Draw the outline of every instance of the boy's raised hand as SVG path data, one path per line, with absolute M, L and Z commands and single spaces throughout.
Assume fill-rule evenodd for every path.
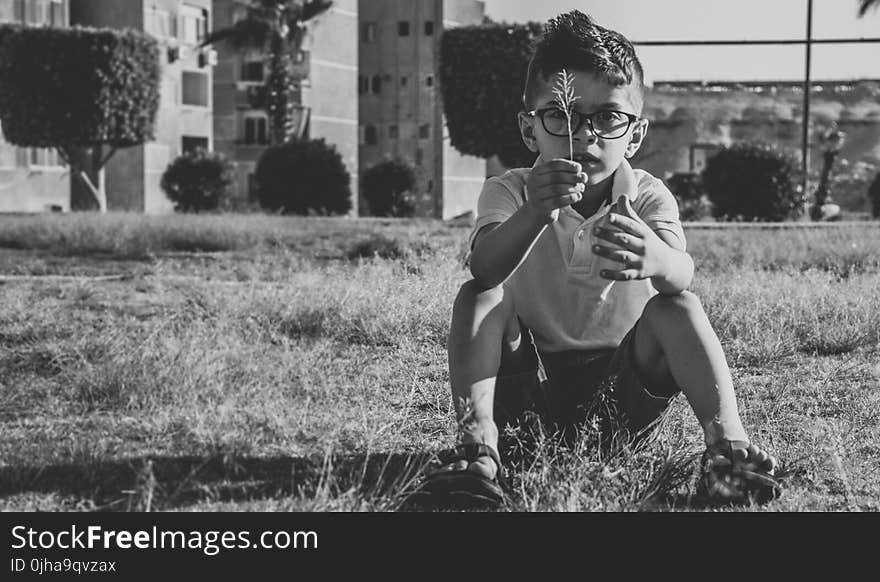
M 616 246 L 595 245 L 591 251 L 595 254 L 620 263 L 621 270 L 604 270 L 599 274 L 603 278 L 622 281 L 650 278 L 665 274 L 668 265 L 671 249 L 634 211 L 626 196 L 620 196 L 610 212 L 608 218 L 594 229 L 597 237 Z
M 525 204 L 525 208 L 539 221 L 549 223 L 554 222 L 558 219 L 559 209 L 573 204 L 581 200 L 587 180 L 587 176 L 583 171 L 580 163 L 560 158 L 536 165 L 531 171 L 527 181 L 528 199 Z

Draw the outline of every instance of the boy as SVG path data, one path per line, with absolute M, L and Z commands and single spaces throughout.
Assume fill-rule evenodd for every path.
M 522 418 L 524 411 L 537 411 L 563 431 L 582 424 L 600 385 L 612 381 L 614 404 L 626 428 L 642 434 L 655 424 L 673 397 L 683 391 L 703 429 L 707 450 L 703 464 L 714 492 L 729 499 L 756 493 L 771 497 L 777 495 L 776 459 L 750 441 L 739 417 L 732 381 L 722 348 L 696 296 L 687 291 L 694 273 L 674 198 L 661 181 L 627 163 L 645 139 L 649 121 L 641 117 L 644 90 L 642 68 L 631 44 L 620 34 L 599 26 L 578 10 L 550 20 L 529 64 L 519 125 L 525 145 L 539 155 L 532 168 L 516 169 L 486 181 L 479 198 L 476 222 L 471 238 L 470 270 L 474 278 L 463 285 L 455 301 L 448 346 L 451 387 L 461 432 L 459 446 L 440 455 L 424 486 L 431 494 L 465 493 L 498 502 L 504 496 L 498 482 L 501 461 L 498 452 L 499 427 Z M 569 121 L 554 90 L 561 71 L 574 75 L 574 103 Z

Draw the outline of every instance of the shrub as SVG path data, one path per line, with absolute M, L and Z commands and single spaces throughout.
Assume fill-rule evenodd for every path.
M 664 182 L 675 197 L 679 207 L 681 220 L 688 221 L 696 221 L 705 219 L 711 215 L 711 205 L 705 193 L 700 174 L 680 172 L 674 174 Z
M 709 159 L 702 175 L 702 181 L 708 197 L 713 205 L 712 212 L 715 217 L 730 220 L 759 221 L 780 221 L 797 216 L 803 208 L 805 198 L 794 185 L 797 163 L 791 156 L 769 145 L 753 143 L 739 143 L 723 149 Z
M 323 139 L 311 140 L 298 139 L 265 149 L 258 161 L 255 174 L 257 198 L 264 209 L 284 214 L 321 215 L 344 214 L 351 209 L 350 175 L 334 146 L 326 144 Z
M 412 167 L 402 160 L 387 160 L 379 163 L 366 170 L 363 175 L 361 183 L 363 195 L 369 207 L 369 213 L 374 216 L 409 217 L 415 215 L 415 206 L 412 200 L 412 193 L 416 184 L 416 174 Z
M 871 201 L 872 215 L 875 218 L 880 218 L 880 172 L 878 172 L 868 189 L 868 197 Z
M 179 212 L 191 212 L 210 211 L 230 208 L 234 190 L 234 166 L 222 155 L 199 148 L 194 151 L 178 156 L 167 168 L 163 174 L 160 184 L 168 199 L 175 203 L 175 210 Z
M 528 62 L 531 55 L 533 43 L 542 31 L 542 24 L 532 22 L 525 24 L 489 24 L 459 27 L 444 31 L 441 40 L 439 75 L 439 83 L 451 144 L 460 153 L 486 158 L 497 155 L 506 167 L 527 167 L 533 164 L 536 156 L 524 146 L 518 127 L 517 113 L 523 109 L 522 97 Z

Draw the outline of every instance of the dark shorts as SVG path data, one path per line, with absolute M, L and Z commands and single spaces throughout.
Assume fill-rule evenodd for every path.
M 642 380 L 635 366 L 634 341 L 637 322 L 616 349 L 538 353 L 531 332 L 521 323 L 522 340 L 515 356 L 503 349 L 501 366 L 496 382 L 494 412 L 496 422 L 501 430 L 507 424 L 516 425 L 530 415 L 536 415 L 545 423 L 567 432 L 595 419 L 605 426 L 610 422 L 619 427 L 625 427 L 631 434 L 646 434 L 657 424 L 680 389 L 670 376 L 662 382 L 648 385 Z

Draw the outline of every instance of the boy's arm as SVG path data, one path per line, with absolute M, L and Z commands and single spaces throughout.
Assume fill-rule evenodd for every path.
M 545 228 L 558 218 L 560 208 L 576 203 L 581 199 L 587 177 L 579 163 L 561 159 L 556 159 L 533 166 L 527 180 L 528 200 L 503 222 L 486 225 L 476 234 L 470 259 L 470 268 L 475 280 L 484 288 L 496 287 L 509 277 L 524 260 Z
M 668 230 L 660 229 L 653 231 L 659 239 L 668 245 L 669 249 L 668 255 L 665 261 L 665 270 L 651 278 L 652 285 L 660 294 L 677 294 L 688 289 L 692 281 L 694 273 L 694 263 L 692 257 L 685 251 L 683 242 L 674 234 Z
M 488 289 L 499 285 L 510 276 L 524 260 L 549 222 L 542 220 L 529 210 L 529 205 L 521 206 L 511 217 L 501 223 L 492 223 L 482 228 L 476 236 L 470 259 L 470 270 L 475 280 L 484 288 Z

